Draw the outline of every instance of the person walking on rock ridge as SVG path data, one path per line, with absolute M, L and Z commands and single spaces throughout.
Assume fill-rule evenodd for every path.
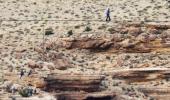
M 106 20 L 107 21 L 111 21 L 110 14 L 110 8 L 107 8 L 105 12 Z

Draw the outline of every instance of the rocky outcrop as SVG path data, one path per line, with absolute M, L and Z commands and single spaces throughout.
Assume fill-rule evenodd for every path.
M 169 96 L 170 90 L 167 86 L 163 85 L 163 81 L 161 80 L 169 80 L 170 76 L 170 69 L 168 68 L 139 68 L 137 69 L 121 70 L 115 71 L 111 73 L 113 77 L 113 79 L 119 79 L 124 81 L 129 84 L 133 84 L 137 85 L 139 91 L 143 92 L 144 94 L 148 95 L 157 100 L 169 100 L 170 94 Z M 153 84 L 151 86 L 151 83 L 155 83 Z
M 147 22 L 149 23 L 145 23 L 145 27 L 147 28 L 156 29 L 170 29 L 170 23 L 166 22 L 156 23 L 158 22 Z
M 132 26 L 128 27 L 122 30 L 121 33 L 124 34 L 128 34 L 133 36 L 137 36 L 142 33 L 142 31 L 140 27 L 137 27 Z
M 32 74 L 31 76 L 23 76 L 22 78 L 18 77 L 20 76 L 14 73 L 5 73 L 4 78 L 4 80 L 11 81 L 13 83 L 19 84 L 18 83 L 18 81 L 20 85 L 31 85 L 37 88 L 43 88 L 47 85 L 46 84 L 44 80 L 42 76 L 41 78 L 40 76 L 36 74 Z
M 49 91 L 77 91 L 94 92 L 99 91 L 101 90 L 100 86 L 101 82 L 104 78 L 103 76 L 99 75 L 80 75 L 82 74 L 78 75 L 74 74 L 75 75 L 65 74 L 50 74 L 45 80 L 47 84 L 46 86 L 46 90 Z
M 65 57 L 64 56 L 62 53 L 52 52 L 45 52 L 44 54 L 41 52 L 39 52 L 40 55 L 42 59 L 42 61 L 35 61 L 31 60 L 27 62 L 29 63 L 27 63 L 28 67 L 33 69 L 37 68 L 41 69 L 43 68 L 47 69 L 45 68 L 52 70 L 57 69 L 62 70 L 66 70 L 67 68 L 71 68 L 72 66 L 71 62 Z
M 96 49 L 101 50 L 108 49 L 113 43 L 107 40 L 100 38 L 95 39 L 86 37 L 84 38 L 78 38 L 80 37 L 77 38 L 73 40 L 68 39 L 64 39 L 64 41 L 63 45 L 64 43 L 63 47 L 66 47 L 68 49 L 76 48 L 89 49 L 94 49 L 98 50 Z
M 145 40 L 144 41 L 145 37 L 142 37 L 134 39 L 125 39 L 119 42 L 116 42 L 111 40 L 101 39 L 103 38 L 97 39 L 91 39 L 87 38 L 83 39 L 80 40 L 80 39 L 71 40 L 67 39 L 68 40 L 63 39 L 64 45 L 61 47 L 68 49 L 72 49 L 76 48 L 83 49 L 87 49 L 93 51 L 108 51 L 106 50 L 113 51 L 122 52 L 145 53 L 151 52 L 159 49 L 160 50 L 165 48 L 170 49 L 170 48 L 166 43 L 162 43 L 162 41 L 153 36 L 149 37 L 148 38 L 150 40 Z M 138 40 L 141 39 L 143 40 Z
M 93 51 L 103 51 L 111 50 L 119 52 L 129 52 L 146 53 L 163 49 L 166 50 L 163 48 L 167 48 L 169 52 L 170 47 L 168 44 L 167 46 L 168 33 L 167 29 L 169 29 L 169 25 L 163 24 L 153 24 L 147 23 L 143 25 L 137 25 L 129 26 L 123 27 L 120 31 L 121 36 L 116 34 L 111 34 L 110 37 L 106 37 L 102 36 L 99 35 L 95 37 L 96 36 L 87 37 L 89 36 L 79 36 L 72 38 L 61 38 L 56 41 L 56 39 L 53 41 L 50 40 L 45 43 L 45 51 L 48 47 L 48 49 L 61 48 L 72 49 L 76 48 L 83 49 L 87 49 Z M 158 34 L 162 34 L 162 37 L 159 37 Z
M 140 68 L 136 69 L 122 70 L 120 70 L 111 74 L 113 74 L 113 78 L 116 78 L 126 80 L 126 82 L 130 83 L 137 82 L 145 82 L 155 80 L 166 79 L 170 78 L 170 69 L 166 68 Z
M 169 100 L 170 94 L 170 88 L 168 87 L 159 87 L 161 86 L 157 87 L 159 86 L 153 87 L 149 87 L 143 86 L 142 88 L 142 85 L 139 89 L 139 91 L 140 91 L 146 94 L 151 96 L 151 97 L 156 99 L 157 100 Z
M 95 92 L 91 93 L 83 92 L 71 92 L 61 93 L 57 93 L 56 96 L 57 100 L 64 100 L 62 99 L 67 100 L 117 100 L 116 97 L 117 94 L 112 92 L 104 91 L 102 92 Z

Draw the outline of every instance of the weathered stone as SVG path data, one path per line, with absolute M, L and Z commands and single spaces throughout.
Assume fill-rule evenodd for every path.
M 25 48 L 16 48 L 16 50 L 14 51 L 21 53 L 27 51 L 27 49 Z
M 157 39 L 157 36 L 154 34 L 150 34 L 148 37 L 149 42 L 150 41 L 153 41 Z
M 161 23 L 152 22 L 148 23 L 145 23 L 145 27 L 147 28 L 158 29 L 170 29 L 170 23 Z
M 57 93 L 56 93 L 55 97 L 56 95 L 57 100 L 62 100 L 64 98 L 66 100 L 112 100 L 116 99 L 117 95 L 116 93 L 112 92 L 102 91 L 104 92 L 98 92 L 88 93 L 84 92 L 80 91 L 82 92 L 71 92 Z
M 137 69 L 121 70 L 118 71 L 114 73 L 111 74 L 113 74 L 113 78 L 120 78 L 126 80 L 126 82 L 132 83 L 135 82 L 145 82 L 153 80 L 167 79 L 168 77 L 169 79 L 170 69 L 165 68 L 161 69 L 163 68 L 139 68 Z
M 65 59 L 56 59 L 54 62 L 55 68 L 61 70 L 66 70 L 67 68 L 71 68 L 73 66 L 69 63 L 71 62 L 69 62 Z
M 33 69 L 36 68 L 42 68 L 42 65 L 41 65 L 34 61 L 30 60 L 28 63 L 28 67 Z
M 160 30 L 152 28 L 148 28 L 147 31 L 148 34 L 160 34 L 162 32 Z
M 127 22 L 126 27 L 142 27 L 143 23 L 142 25 L 142 22 Z
M 135 46 L 135 42 L 134 41 L 129 39 L 126 39 L 120 43 L 123 48 L 134 48 Z
M 167 30 L 162 32 L 161 37 L 163 39 L 170 38 L 170 29 Z
M 71 48 L 75 48 L 90 49 L 95 49 L 93 50 L 97 49 L 101 50 L 99 49 L 107 49 L 111 46 L 112 42 L 102 39 L 97 39 L 85 38 L 83 39 L 79 40 L 81 39 L 65 41 L 65 43 L 64 47 L 71 49 Z
M 52 74 L 48 76 L 45 80 L 47 83 L 46 90 L 49 91 L 55 91 L 59 90 L 70 91 L 83 91 L 92 92 L 97 91 L 101 89 L 100 86 L 101 81 L 105 78 L 104 77 L 100 75 L 80 75 L 82 74 L 78 75 L 62 74 Z
M 147 33 L 143 33 L 139 35 L 136 39 L 141 42 L 145 42 L 145 44 L 148 40 L 148 38 L 149 38 Z
M 126 30 L 128 30 L 128 34 L 132 35 L 133 36 L 138 36 L 141 32 L 142 34 L 142 31 L 140 27 L 139 28 L 137 27 L 130 27 Z
M 44 52 L 43 48 L 35 47 L 34 50 L 39 53 L 43 53 Z

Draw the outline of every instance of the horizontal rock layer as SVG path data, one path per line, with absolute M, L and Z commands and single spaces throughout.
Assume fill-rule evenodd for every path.
M 57 100 L 63 100 L 64 97 L 64 100 L 111 100 L 115 99 L 116 100 L 116 93 L 108 92 L 109 91 L 104 91 L 102 92 L 95 92 L 91 93 L 81 92 L 71 92 L 57 93 L 56 93 L 55 97 L 56 95 Z
M 116 71 L 112 72 L 109 72 L 112 74 L 113 78 L 116 78 L 124 80 L 129 83 L 142 82 L 146 82 L 154 80 L 169 79 L 170 77 L 170 69 L 166 68 L 139 68 L 137 69 L 121 70 Z
M 155 100 L 169 100 L 170 95 L 170 91 L 169 87 L 162 85 L 158 82 L 161 82 L 161 80 L 167 80 L 167 82 L 170 78 L 170 69 L 168 68 L 140 68 L 136 69 L 122 70 L 120 70 L 112 72 L 109 73 L 113 76 L 114 79 L 118 79 L 123 80 L 127 83 L 130 84 L 134 84 L 138 86 L 138 90 L 142 92 L 147 95 L 151 96 L 152 97 L 157 99 Z M 157 82 L 157 84 L 153 85 L 147 85 L 153 82 Z
M 56 74 L 52 74 L 48 76 L 45 80 L 46 84 L 47 83 L 46 87 L 47 91 L 79 91 L 94 92 L 99 91 L 101 90 L 100 86 L 101 82 L 104 78 L 103 76 L 99 75 L 78 75 Z
M 169 28 L 170 25 L 165 23 L 164 24 L 152 23 L 145 23 L 144 25 L 142 24 L 143 25 L 130 24 L 119 29 L 116 29 L 115 27 L 113 34 L 110 34 L 108 38 L 108 36 L 101 36 L 100 34 L 83 36 L 79 36 L 72 38 L 74 37 L 56 39 L 52 39 L 46 42 L 42 48 L 43 49 L 44 48 L 45 49 L 44 51 L 52 49 L 64 48 L 69 49 L 79 48 L 80 49 L 87 49 L 93 51 L 104 51 L 108 50 L 112 52 L 123 52 L 132 53 L 130 52 L 137 53 L 146 53 L 155 51 L 158 52 L 169 52 L 170 50 L 170 26 Z M 44 50 L 40 50 L 38 51 L 42 51 Z

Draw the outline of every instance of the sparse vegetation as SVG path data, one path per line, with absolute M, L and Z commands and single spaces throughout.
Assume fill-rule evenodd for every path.
M 75 28 L 75 29 L 79 29 L 80 27 L 80 25 L 76 25 Z
M 71 30 L 70 29 L 67 33 L 68 37 L 69 36 L 73 35 L 73 31 Z
M 109 33 L 112 34 L 116 31 L 115 30 L 114 28 L 108 28 Z
M 31 95 L 30 94 L 30 90 L 27 88 L 23 88 L 25 89 L 21 89 L 19 92 L 19 94 L 23 97 L 30 97 Z
M 87 32 L 92 31 L 92 29 L 88 26 L 87 26 L 84 31 Z
M 53 29 L 51 28 L 49 28 L 45 30 L 45 35 L 50 35 L 54 34 Z

